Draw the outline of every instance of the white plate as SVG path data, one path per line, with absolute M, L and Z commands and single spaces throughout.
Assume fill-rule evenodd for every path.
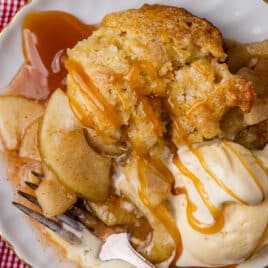
M 23 58 L 21 46 L 21 34 L 20 27 L 22 19 L 26 13 L 36 10 L 60 10 L 72 13 L 87 23 L 96 23 L 100 21 L 105 14 L 113 11 L 141 6 L 144 3 L 160 3 L 184 7 L 199 16 L 207 19 L 214 23 L 222 32 L 225 38 L 233 39 L 246 42 L 262 40 L 268 38 L 268 4 L 261 0 L 161 0 L 157 1 L 149 0 L 145 1 L 139 0 L 49 0 L 32 0 L 34 1 L 22 10 L 0 36 L 0 89 L 6 86 L 23 62 Z M 35 268 L 39 268 L 55 267 L 62 268 L 73 267 L 62 260 L 53 251 L 53 250 L 43 246 L 39 241 L 37 236 L 20 212 L 11 206 L 11 202 L 13 198 L 11 187 L 5 177 L 5 170 L 0 158 L 0 232 L 15 248 L 18 253 L 24 260 Z M 268 264 L 268 254 L 264 254 L 264 258 L 259 258 L 252 263 L 245 266 L 249 267 L 263 267 Z

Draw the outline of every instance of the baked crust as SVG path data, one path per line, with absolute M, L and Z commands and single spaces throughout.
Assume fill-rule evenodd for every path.
M 150 149 L 166 135 L 172 133 L 172 138 L 175 143 L 196 142 L 222 135 L 219 123 L 224 113 L 232 107 L 240 107 L 245 113 L 249 111 L 255 98 L 255 92 L 251 83 L 237 75 L 232 75 L 224 61 L 226 57 L 222 47 L 222 39 L 220 31 L 206 20 L 199 18 L 180 8 L 158 5 L 145 5 L 139 9 L 134 9 L 113 13 L 104 18 L 99 29 L 92 34 L 88 39 L 80 42 L 72 49 L 68 51 L 67 68 L 69 72 L 67 83 L 67 91 L 71 104 L 76 102 L 74 111 L 83 124 L 91 128 L 108 143 L 121 142 L 127 136 L 136 148 Z M 87 86 L 81 84 L 81 78 L 86 76 Z M 82 74 L 77 74 L 76 65 L 82 70 Z M 104 109 L 98 107 L 100 103 Z
M 104 17 L 102 24 L 105 27 L 109 27 L 120 30 L 122 32 L 127 32 L 135 35 L 139 35 L 139 37 L 146 40 L 148 44 L 148 47 L 157 45 L 162 48 L 166 43 L 182 49 L 194 46 L 201 48 L 202 52 L 207 55 L 211 54 L 220 61 L 224 61 L 227 55 L 224 52 L 222 46 L 222 36 L 219 30 L 206 20 L 194 16 L 189 12 L 182 8 L 160 5 L 152 5 L 146 4 L 139 9 L 132 9 L 120 12 L 112 13 Z M 157 59 L 152 57 L 151 60 Z M 148 52 L 153 51 L 148 49 Z

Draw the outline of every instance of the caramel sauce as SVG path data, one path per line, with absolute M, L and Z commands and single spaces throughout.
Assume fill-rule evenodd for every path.
M 175 255 L 171 264 L 170 263 L 170 268 L 172 268 L 176 267 L 176 262 L 179 257 L 180 257 L 182 250 L 182 245 L 181 236 L 176 224 L 174 220 L 171 215 L 163 204 L 157 205 L 159 206 L 154 206 L 150 201 L 145 192 L 146 187 L 145 170 L 145 163 L 144 159 L 140 158 L 138 160 L 138 175 L 140 186 L 139 184 L 139 189 L 138 193 L 140 198 L 146 207 L 158 218 L 161 223 L 163 223 L 167 231 L 170 235 L 175 243 L 176 247 L 175 248 Z
M 152 124 L 155 132 L 159 137 L 162 136 L 163 132 L 163 130 L 160 124 L 159 120 L 155 114 L 155 113 L 151 105 L 147 99 L 145 98 L 147 97 L 140 96 L 140 102 L 142 105 L 143 110 L 144 114 L 147 118 Z
M 69 98 L 69 103 L 72 110 L 77 119 L 84 125 L 90 127 L 94 128 L 95 124 L 87 110 L 87 109 L 82 106 L 77 100 L 77 95 L 75 98 L 74 95 L 80 94 L 81 97 L 83 97 L 84 102 L 89 102 L 88 106 L 89 105 L 91 104 L 91 101 L 84 92 L 81 91 L 74 88 L 71 89 L 75 92 L 72 92 L 72 96 L 70 93 L 71 98 Z M 87 114 L 87 116 L 84 115 Z
M 161 204 L 155 207 L 150 201 L 146 194 L 146 185 L 144 165 L 147 164 L 151 166 L 161 178 L 164 181 L 169 183 L 173 186 L 175 182 L 174 176 L 160 158 L 150 156 L 147 148 L 142 147 L 135 145 L 130 136 L 127 136 L 130 142 L 139 159 L 138 162 L 138 176 L 140 185 L 138 194 L 145 206 L 157 217 L 161 223 L 163 223 L 166 229 L 169 233 L 175 244 L 175 254 L 169 267 L 172 268 L 176 267 L 176 263 L 182 252 L 182 245 L 180 233 L 174 220 L 163 204 Z M 139 81 L 139 74 L 143 71 L 150 74 L 155 80 L 157 83 L 157 87 L 161 86 L 160 82 L 157 76 L 157 73 L 153 67 L 149 63 L 139 62 L 133 66 L 125 78 L 130 83 L 131 87 L 135 92 L 138 101 L 142 106 L 145 118 L 152 123 L 152 125 L 157 136 L 161 137 L 163 134 L 163 128 L 160 124 L 160 122 L 156 115 L 151 102 L 144 95 L 143 97 L 142 87 Z
M 119 98 L 121 103 L 123 107 L 123 109 L 128 109 L 128 103 L 125 97 L 122 93 L 121 89 L 120 84 L 121 79 L 119 77 L 119 80 L 115 79 L 113 80 L 115 80 L 113 84 L 113 85 L 118 97 Z
M 119 115 L 115 111 L 114 107 L 109 103 L 106 100 L 101 94 L 100 91 L 94 84 L 89 76 L 84 70 L 81 65 L 73 60 L 67 60 L 65 64 L 66 67 L 69 73 L 75 81 L 79 87 L 81 92 L 83 92 L 86 97 L 91 101 L 98 111 L 100 111 L 106 119 L 107 118 L 114 125 L 118 127 L 121 125 L 122 121 Z
M 196 205 L 193 205 L 188 196 L 188 194 L 186 190 L 176 192 L 176 189 L 175 191 L 176 195 L 181 193 L 185 194 L 188 202 L 187 207 L 187 217 L 189 222 L 193 229 L 194 229 L 202 233 L 209 234 L 215 233 L 221 230 L 224 225 L 224 217 L 222 211 L 215 207 L 212 203 L 201 181 L 189 170 L 185 166 L 180 159 L 178 155 L 176 155 L 173 160 L 174 163 L 177 167 L 187 178 L 191 179 L 201 198 L 209 210 L 213 217 L 215 222 L 211 225 L 207 226 L 204 226 L 200 221 L 195 218 L 194 213 L 196 210 Z
M 134 63 L 128 74 L 125 77 L 126 80 L 131 82 L 134 89 L 138 90 L 140 89 L 139 95 L 140 94 L 142 94 L 142 86 L 139 79 L 139 75 L 143 73 L 144 74 L 146 75 L 147 74 L 154 80 L 156 84 L 155 89 L 157 91 L 159 91 L 162 86 L 162 84 L 158 76 L 158 74 L 157 70 L 153 67 L 151 63 L 144 61 L 139 61 L 135 63 Z
M 17 95 L 23 95 L 29 98 L 40 99 L 45 99 L 50 95 L 52 91 L 59 87 L 65 90 L 66 84 L 66 78 L 67 72 L 64 66 L 64 62 L 66 57 L 66 49 L 71 48 L 79 41 L 84 39 L 90 35 L 95 28 L 95 26 L 87 25 L 78 20 L 77 18 L 65 12 L 52 11 L 36 12 L 27 14 L 25 17 L 22 24 L 22 40 L 23 52 L 25 60 L 25 64 L 21 68 L 15 77 L 9 85 L 8 92 Z
M 178 137 L 181 137 L 178 142 L 183 145 L 186 144 L 188 144 L 187 139 L 187 134 L 179 121 L 173 118 L 172 122 L 173 124 L 173 128 L 176 133 L 177 131 Z
M 174 132 L 178 134 L 177 136 L 181 138 L 177 141 L 177 142 L 182 145 L 188 144 L 188 134 L 183 127 L 181 123 L 177 118 L 177 117 L 175 114 L 176 107 L 172 100 L 169 97 L 164 103 L 166 111 L 170 114 L 172 122 L 172 127 Z
M 255 158 L 255 159 L 259 166 L 266 174 L 268 177 L 268 168 L 265 167 L 261 159 L 260 159 L 254 154 L 251 155 Z
M 102 96 L 100 89 L 96 87 L 90 77 L 79 63 L 73 60 L 68 60 L 64 63 L 66 68 L 74 80 L 76 84 L 80 89 L 81 93 L 88 99 L 87 101 L 92 104 L 96 108 L 96 112 L 101 112 L 104 118 L 108 119 L 113 126 L 119 127 L 123 124 L 119 114 L 115 110 L 113 106 Z M 147 68 L 146 71 L 154 74 L 154 78 L 158 74 L 155 72 L 153 67 L 151 67 L 149 63 L 139 62 L 133 66 L 127 75 L 122 77 L 122 75 L 114 78 L 114 87 L 121 102 L 124 108 L 127 106 L 123 97 L 120 91 L 118 83 L 123 79 L 126 79 L 130 84 L 135 93 L 139 103 L 142 105 L 142 110 L 145 116 L 152 124 L 156 134 L 161 137 L 163 133 L 163 128 L 160 123 L 150 102 L 146 96 L 143 96 L 139 79 L 139 74 Z M 91 122 L 88 125 L 87 120 L 87 115 L 83 112 L 79 115 L 80 112 L 76 104 L 74 104 L 72 98 L 71 98 L 70 102 L 73 107 L 75 106 L 74 111 L 76 111 L 76 114 L 80 121 L 85 123 L 85 126 L 92 127 Z
M 170 234 L 176 245 L 175 251 L 175 255 L 171 264 L 170 267 L 175 267 L 177 259 L 180 257 L 182 249 L 182 244 L 180 234 L 176 224 L 166 209 L 164 205 L 160 205 L 156 207 L 152 205 L 145 192 L 146 186 L 144 175 L 144 168 L 145 162 L 152 167 L 157 173 L 162 179 L 162 180 L 174 185 L 175 180 L 172 174 L 160 158 L 155 157 L 151 157 L 149 153 L 147 148 L 141 147 L 136 145 L 128 134 L 128 139 L 132 145 L 132 147 L 138 156 L 139 157 L 138 164 L 138 176 L 140 184 L 139 192 L 139 196 L 142 201 L 147 208 L 163 223 L 167 230 Z M 142 86 L 139 80 L 139 74 L 143 71 L 150 74 L 151 76 L 156 78 L 155 81 L 157 81 L 157 87 L 160 87 L 159 80 L 157 77 L 157 73 L 153 67 L 149 63 L 141 62 L 137 62 L 131 69 L 125 78 L 130 84 L 135 93 L 139 103 L 142 105 L 144 116 L 147 120 L 151 122 L 155 132 L 158 137 L 163 136 L 163 129 L 159 121 L 153 108 L 152 104 L 143 94 L 142 90 Z
M 143 147 L 137 147 L 135 143 L 134 144 L 129 136 L 129 140 L 134 150 L 138 157 L 143 159 L 143 161 L 145 161 L 147 165 L 151 165 L 150 166 L 159 177 L 164 181 L 168 183 L 173 187 L 175 183 L 175 179 L 172 173 L 167 166 L 165 162 L 160 158 L 154 155 L 155 156 L 151 156 L 149 153 L 147 148 Z
M 229 142 L 225 141 L 223 141 L 223 142 L 227 148 L 229 148 L 239 160 L 251 176 L 255 182 L 260 191 L 262 195 L 262 200 L 266 199 L 265 198 L 265 195 L 264 190 L 260 182 L 257 177 L 246 162 L 243 158 L 238 152 Z
M 243 204 L 248 205 L 248 203 L 244 201 L 239 197 L 229 188 L 225 185 L 207 165 L 205 160 L 202 154 L 196 149 L 191 145 L 189 145 L 189 148 L 191 152 L 195 155 L 204 169 L 210 176 L 218 185 L 220 187 L 231 196 L 238 201 Z
M 143 72 L 148 74 L 152 77 L 153 77 L 157 84 L 157 88 L 159 88 L 160 84 L 157 73 L 150 63 L 149 63 L 142 61 L 133 65 L 129 72 L 125 77 L 126 80 L 130 82 L 131 87 L 134 91 L 138 100 L 138 102 L 142 104 L 144 115 L 152 124 L 155 132 L 159 138 L 163 133 L 163 129 L 156 115 L 151 103 L 149 102 L 145 96 L 143 96 L 142 86 L 139 80 L 139 75 Z
M 151 165 L 152 163 L 153 168 L 157 170 L 161 178 L 168 183 L 173 187 L 175 183 L 175 179 L 173 175 L 164 162 L 159 158 L 154 157 L 150 157 L 149 161 L 148 161 Z
M 185 187 L 175 187 L 173 190 L 173 194 L 176 195 L 180 195 L 182 194 L 186 196 L 187 204 L 187 216 L 189 211 L 190 214 L 188 215 L 192 215 L 192 212 L 195 212 L 197 210 L 197 206 L 190 200 L 187 190 Z

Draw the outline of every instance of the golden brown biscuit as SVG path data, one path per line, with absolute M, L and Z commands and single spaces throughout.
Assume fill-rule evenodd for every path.
M 68 59 L 66 65 L 69 73 L 67 81 L 67 92 L 69 96 L 71 105 L 76 115 L 85 126 L 92 128 L 102 137 L 106 143 L 115 143 L 127 138 L 134 147 L 142 152 L 153 146 L 172 128 L 173 140 L 176 144 L 187 141 L 193 142 L 214 137 L 221 134 L 219 122 L 225 112 L 231 107 L 239 107 L 245 111 L 249 111 L 255 96 L 252 84 L 241 78 L 230 73 L 226 64 L 222 63 L 226 57 L 222 47 L 222 39 L 220 31 L 207 21 L 194 16 L 185 10 L 180 8 L 158 5 L 145 5 L 141 8 L 112 13 L 104 18 L 100 28 L 87 39 L 80 42 L 72 49 L 68 51 Z
M 167 59 L 166 50 L 166 46 L 169 46 L 178 50 L 188 52 L 188 60 L 191 58 L 211 55 L 221 61 L 225 61 L 226 55 L 222 48 L 222 36 L 218 29 L 206 20 L 194 16 L 183 8 L 160 5 L 146 5 L 139 9 L 135 9 L 109 14 L 103 19 L 102 26 L 115 29 L 130 36 L 137 37 L 140 42 L 147 45 L 147 53 L 142 55 L 142 60 L 146 60 L 156 67 L 165 63 Z M 176 58 L 181 58 L 180 52 Z M 171 54 L 171 60 L 176 60 Z

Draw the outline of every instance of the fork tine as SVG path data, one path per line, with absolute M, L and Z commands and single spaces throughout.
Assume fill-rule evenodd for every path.
M 34 183 L 28 181 L 24 181 L 24 182 L 27 186 L 33 190 L 36 190 L 38 187 L 38 185 Z
M 68 211 L 75 219 L 76 219 L 80 222 L 87 228 L 91 230 L 95 230 L 93 229 L 98 225 L 98 221 L 89 213 L 78 207 L 74 206 Z
M 71 232 L 67 230 L 65 230 L 62 226 L 38 213 L 16 202 L 12 202 L 13 205 L 15 206 L 25 214 L 29 216 L 31 218 L 37 221 L 59 235 L 68 242 L 75 245 L 80 244 L 82 243 L 81 239 L 77 236 Z
M 32 169 L 31 174 L 41 180 L 44 178 L 44 175 L 40 173 L 33 170 Z
M 20 190 L 18 190 L 17 193 L 24 198 L 33 204 L 39 207 L 40 209 L 41 207 L 38 201 L 35 196 L 32 195 L 27 193 Z
M 82 227 L 80 223 L 69 217 L 67 215 L 61 214 L 62 215 L 57 215 L 55 218 L 59 220 L 62 223 L 64 223 L 68 225 L 73 228 L 73 229 L 78 231 L 82 231 Z M 38 201 L 36 197 L 32 195 L 27 193 L 20 190 L 17 190 L 18 194 L 33 204 L 42 209 L 42 208 Z
M 77 221 L 76 221 L 70 217 L 65 214 L 61 214 L 54 217 L 57 219 L 61 222 L 66 224 L 73 228 L 73 229 L 78 231 L 82 231 L 83 229 L 82 225 Z

